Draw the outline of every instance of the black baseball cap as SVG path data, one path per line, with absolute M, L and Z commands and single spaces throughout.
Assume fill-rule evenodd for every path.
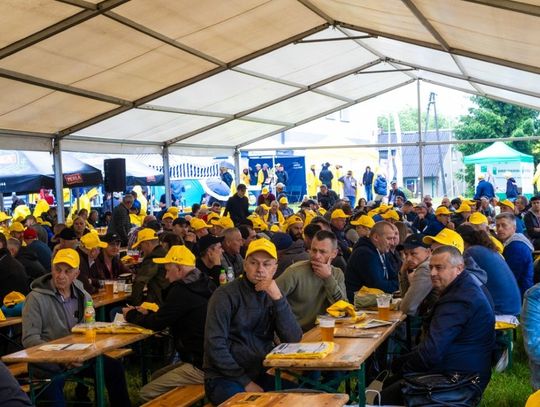
M 71 228 L 64 228 L 61 232 L 56 235 L 55 238 L 59 239 L 68 240 L 77 240 L 77 237 L 73 229 Z
M 213 235 L 209 234 L 202 237 L 198 240 L 198 246 L 201 253 L 208 249 L 211 246 L 218 243 L 220 243 L 225 239 L 222 237 L 217 237 Z
M 108 233 L 106 234 L 100 238 L 100 240 L 107 243 L 120 242 L 121 242 L 122 239 L 120 238 L 118 234 L 114 233 Z
M 430 246 L 424 243 L 423 240 L 424 234 L 413 234 L 408 236 L 402 244 L 398 246 L 398 250 L 405 250 L 414 249 L 418 247 L 420 247 L 429 248 Z

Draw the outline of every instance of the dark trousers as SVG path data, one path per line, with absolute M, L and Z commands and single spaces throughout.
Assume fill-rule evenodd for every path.
M 205 382 L 205 393 L 210 402 L 214 405 L 218 405 L 224 402 L 236 394 L 241 392 L 245 392 L 245 387 L 233 378 L 219 377 L 218 378 L 206 379 Z M 275 390 L 275 377 L 264 373 L 253 381 L 261 387 L 265 392 Z M 282 389 L 291 389 L 299 387 L 296 383 L 290 382 L 282 379 Z
M 105 384 L 108 393 L 109 403 L 112 406 L 131 406 L 125 376 L 124 369 L 120 361 L 104 356 L 104 368 Z M 41 395 L 40 399 L 51 403 L 56 407 L 64 407 L 66 404 L 63 391 L 65 382 L 64 377 L 59 376 L 54 378 Z M 51 378 L 56 374 L 61 372 L 58 365 L 40 365 L 34 369 L 36 378 Z M 80 377 L 91 378 L 95 378 L 95 364 L 93 361 L 90 366 L 75 374 Z

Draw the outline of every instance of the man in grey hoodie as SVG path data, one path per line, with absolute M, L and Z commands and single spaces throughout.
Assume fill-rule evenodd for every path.
M 83 321 L 85 302 L 91 300 L 90 296 L 84 289 L 82 284 L 78 279 L 80 259 L 78 253 L 72 249 L 61 249 L 56 254 L 52 262 L 52 272 L 36 279 L 31 285 L 32 290 L 27 297 L 23 311 L 22 336 L 22 344 L 26 348 L 42 344 L 71 334 L 71 327 Z M 73 363 L 68 365 L 48 364 L 37 364 L 32 366 L 36 377 L 53 379 L 43 393 L 44 400 L 52 401 L 55 406 L 65 407 L 63 391 L 65 377 L 58 374 L 83 365 Z M 131 406 L 122 365 L 119 361 L 106 357 L 104 359 L 105 383 L 108 391 L 110 404 L 114 406 Z M 79 371 L 77 375 L 88 377 L 95 377 L 95 366 L 91 362 L 88 367 Z
M 533 254 L 534 248 L 530 241 L 522 234 L 516 232 L 516 217 L 511 213 L 504 212 L 496 216 L 496 230 L 498 239 L 504 244 L 503 256 L 515 276 L 521 293 L 522 299 L 526 290 L 533 286 L 533 275 L 534 271 L 533 260 Z

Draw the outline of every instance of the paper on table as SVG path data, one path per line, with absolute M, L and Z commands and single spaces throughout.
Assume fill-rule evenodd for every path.
M 115 316 L 113 323 L 117 324 L 126 323 L 126 321 L 122 313 L 117 313 Z
M 83 350 L 88 348 L 92 345 L 90 344 L 48 344 L 40 347 L 39 349 L 45 351 L 49 351 L 70 350 L 75 351 L 79 350 Z

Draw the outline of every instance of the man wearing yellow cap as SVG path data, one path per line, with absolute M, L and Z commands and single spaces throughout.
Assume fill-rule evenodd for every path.
M 52 272 L 33 281 L 30 294 L 27 296 L 22 316 L 22 343 L 25 348 L 45 344 L 51 341 L 71 334 L 71 330 L 75 325 L 83 322 L 86 302 L 92 301 L 91 296 L 85 291 L 81 282 L 77 280 L 80 261 L 78 253 L 72 249 L 60 249 L 52 260 Z M 56 375 L 81 365 L 74 363 L 70 365 L 42 364 L 33 367 L 34 377 L 41 379 L 56 377 L 48 384 L 43 392 L 43 398 L 55 406 L 65 406 L 63 391 L 65 377 Z M 110 406 L 131 406 L 125 379 L 125 375 L 121 362 L 104 356 L 105 383 L 109 397 Z M 90 366 L 77 373 L 77 375 L 88 377 L 95 377 L 94 367 Z
M 195 256 L 184 246 L 172 246 L 165 257 L 153 259 L 154 263 L 163 264 L 166 270 L 166 278 L 171 284 L 165 301 L 156 313 L 140 307 L 127 307 L 122 310 L 127 321 L 155 331 L 160 331 L 169 327 L 177 350 L 183 359 L 181 363 L 162 369 L 167 372 L 162 374 L 155 373 L 151 382 L 140 389 L 140 397 L 143 402 L 151 400 L 168 391 L 180 386 L 204 383 L 204 374 L 202 370 L 204 333 L 208 301 L 217 286 L 207 276 L 195 267 Z
M 317 316 L 325 313 L 325 309 L 341 299 L 346 300 L 344 277 L 342 270 L 331 265 L 332 260 L 338 255 L 338 243 L 334 233 L 326 231 L 318 231 L 312 241 L 310 251 L 310 259 L 297 262 L 287 268 L 276 280 L 281 291 L 286 297 L 303 331 L 306 332 L 314 326 Z
M 338 242 L 339 250 L 346 260 L 349 258 L 351 251 L 351 246 L 349 242 L 346 238 L 344 232 L 347 221 L 347 219 L 351 216 L 347 214 L 341 209 L 335 209 L 332 213 L 330 217 L 331 228 L 333 233 L 335 234 Z
M 277 268 L 277 251 L 273 243 L 266 239 L 259 239 L 251 242 L 247 250 L 244 265 L 244 278 L 238 279 L 217 289 L 209 300 L 205 331 L 204 352 L 205 392 L 210 402 L 217 406 L 239 392 L 260 392 L 274 389 L 274 378 L 266 373 L 262 363 L 269 350 L 273 348 L 275 335 L 283 342 L 299 342 L 302 336 L 302 332 L 288 303 L 273 278 Z
M 143 260 L 135 276 L 132 289 L 130 304 L 135 305 L 140 305 L 144 300 L 144 295 L 143 291 L 145 287 L 147 288 L 146 301 L 155 303 L 161 306 L 164 300 L 164 291 L 168 288 L 169 283 L 165 276 L 165 270 L 163 266 L 153 262 L 153 258 L 163 258 L 166 254 L 166 250 L 159 244 L 159 240 L 155 230 L 148 228 L 141 229 L 137 236 L 137 240 L 132 247 L 137 248 L 142 252 Z
M 368 236 L 372 228 L 375 224 L 375 221 L 370 217 L 366 215 L 362 215 L 357 218 L 351 221 L 350 224 L 354 226 L 359 238 Z
M 479 174 L 478 179 L 479 181 L 476 188 L 476 192 L 473 199 L 478 200 L 482 197 L 486 197 L 490 199 L 495 196 L 495 193 L 493 185 L 485 179 L 485 175 L 483 174 Z
M 431 220 L 431 221 L 426 229 L 424 229 L 423 234 L 430 236 L 434 236 L 438 234 L 441 230 L 445 228 L 454 229 L 454 224 L 450 220 L 452 213 L 446 206 L 440 205 L 435 211 L 435 219 Z
M 98 234 L 93 232 L 89 232 L 81 237 L 79 247 L 76 249 L 80 257 L 79 274 L 78 279 L 82 282 L 85 289 L 88 293 L 93 294 L 97 292 L 99 288 L 99 281 L 92 281 L 90 278 L 90 269 L 100 253 L 100 249 L 107 247 L 107 243 L 101 241 Z
M 294 213 L 293 209 L 288 206 L 289 202 L 286 196 L 282 196 L 278 201 L 279 205 L 279 209 L 285 218 L 287 218 L 293 215 Z
M 297 215 L 293 215 L 287 219 L 286 226 L 286 230 L 293 240 L 294 241 L 302 239 L 302 232 L 304 224 L 302 219 L 301 217 Z
M 276 200 L 276 199 L 275 195 L 271 192 L 270 191 L 269 186 L 264 186 L 261 191 L 261 193 L 257 199 L 257 205 L 260 205 L 265 204 L 269 206 L 270 206 L 271 202 Z

